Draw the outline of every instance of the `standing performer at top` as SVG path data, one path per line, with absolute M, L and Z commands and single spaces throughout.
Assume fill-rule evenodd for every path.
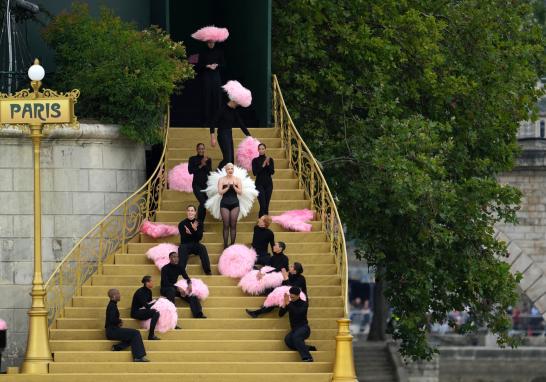
M 253 173 L 256 177 L 256 189 L 259 191 L 258 200 L 260 206 L 258 218 L 269 214 L 269 206 L 273 189 L 273 185 L 272 176 L 275 171 L 273 158 L 266 155 L 266 145 L 263 143 L 259 143 L 258 148 L 259 156 L 252 160 L 252 169 Z
M 200 29 L 191 35 L 193 38 L 207 43 L 207 49 L 199 54 L 197 67 L 202 76 L 203 86 L 203 121 L 205 126 L 210 125 L 212 119 L 221 105 L 221 84 L 220 69 L 225 66 L 223 51 L 217 47 L 216 43 L 225 41 L 229 35 L 227 28 L 218 28 L 213 26 L 209 26 Z
M 238 219 L 240 207 L 238 197 L 237 195 L 242 193 L 242 187 L 241 180 L 234 175 L 234 166 L 231 162 L 225 165 L 226 175 L 218 180 L 218 192 L 222 197 L 220 205 L 220 212 L 223 223 L 223 232 L 224 250 L 228 245 L 228 234 L 230 237 L 231 245 L 235 244 L 236 234 L 236 226 Z
M 203 227 L 206 212 L 205 204 L 207 200 L 207 195 L 204 191 L 207 187 L 207 182 L 208 176 L 212 169 L 211 166 L 211 159 L 205 155 L 205 145 L 202 143 L 198 143 L 196 147 L 197 155 L 189 157 L 188 168 L 189 173 L 193 175 L 192 186 L 194 194 L 199 203 L 198 210 L 197 219 Z
M 220 108 L 214 118 L 210 126 L 211 142 L 212 147 L 216 146 L 215 129 L 217 128 L 217 135 L 218 143 L 222 152 L 223 158 L 217 168 L 222 169 L 228 163 L 234 163 L 234 152 L 232 130 L 233 125 L 238 125 L 246 136 L 252 135 L 245 126 L 237 110 L 238 105 L 246 108 L 251 105 L 252 97 L 250 90 L 246 89 L 237 81 L 229 81 L 222 87 L 227 93 L 229 98 L 229 102 Z

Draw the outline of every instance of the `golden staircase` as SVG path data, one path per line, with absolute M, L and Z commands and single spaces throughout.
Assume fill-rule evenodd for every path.
M 168 224 L 177 224 L 185 215 L 186 205 L 196 203 L 194 195 L 166 189 L 165 179 L 166 171 L 194 155 L 197 142 L 205 142 L 215 168 L 221 157 L 220 148 L 210 149 L 208 128 L 171 128 L 166 131 L 166 145 L 160 165 L 150 180 L 138 191 L 113 211 L 75 246 L 47 283 L 46 288 L 50 322 L 50 346 L 54 356 L 47 375 L 7 375 L 15 381 L 127 381 L 256 381 L 266 382 L 282 380 L 324 382 L 332 380 L 336 350 L 337 320 L 346 316 L 347 271 L 344 236 L 332 198 L 316 162 L 293 126 L 283 101 L 277 81 L 274 77 L 274 105 L 275 127 L 250 129 L 253 136 L 267 144 L 268 152 L 275 160 L 274 190 L 270 206 L 270 214 L 276 215 L 290 209 L 313 208 L 317 213 L 317 220 L 312 222 L 312 232 L 287 232 L 276 224 L 272 225 L 276 240 L 285 241 L 290 262 L 299 261 L 304 265 L 311 301 L 309 316 L 312 335 L 308 341 L 319 349 L 313 354 L 315 363 L 302 363 L 297 353 L 286 348 L 283 339 L 289 328 L 288 317 L 279 318 L 276 310 L 257 319 L 248 318 L 244 308 L 258 308 L 265 298 L 245 295 L 237 285 L 237 281 L 218 274 L 217 265 L 222 248 L 221 224 L 208 214 L 203 242 L 208 247 L 213 276 L 204 275 L 197 256 L 190 257 L 187 269 L 190 277 L 200 277 L 209 287 L 211 296 L 202 304 L 207 319 L 192 319 L 188 306 L 178 301 L 179 324 L 183 329 L 160 334 L 161 341 L 144 341 L 150 363 L 133 363 L 130 351 L 116 352 L 109 351 L 113 342 L 105 339 L 103 327 L 108 288 L 120 288 L 122 299 L 118 304 L 125 327 L 137 328 L 137 322 L 128 316 L 133 292 L 138 288 L 143 275 L 152 274 L 159 286 L 159 271 L 144 253 L 159 242 L 178 242 L 178 237 L 155 240 L 139 233 L 137 229 L 144 218 Z M 257 201 L 250 215 L 238 223 L 237 243 L 250 244 L 258 210 Z M 244 137 L 239 130 L 234 130 L 235 146 Z M 159 296 L 159 287 L 153 289 L 154 296 Z

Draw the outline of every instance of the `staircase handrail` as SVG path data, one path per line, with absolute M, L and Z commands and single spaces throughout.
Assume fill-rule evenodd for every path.
M 280 130 L 282 148 L 286 150 L 289 166 L 296 172 L 299 185 L 310 199 L 312 209 L 321 220 L 322 228 L 326 233 L 330 246 L 331 251 L 334 255 L 337 268 L 337 272 L 341 279 L 342 294 L 344 302 L 344 318 L 348 317 L 349 310 L 348 299 L 348 266 L 346 244 L 343 226 L 334 199 L 322 172 L 321 167 L 298 132 L 289 113 L 283 97 L 277 77 L 273 74 L 273 108 L 274 126 Z
M 48 311 L 48 321 L 50 327 L 56 319 L 63 316 L 66 304 L 75 296 L 81 295 L 81 288 L 95 272 L 102 273 L 103 265 L 111 255 L 120 252 L 125 253 L 129 241 L 138 234 L 143 219 L 154 220 L 157 208 L 161 201 L 162 192 L 166 185 L 166 162 L 168 135 L 170 124 L 170 112 L 168 106 L 163 119 L 162 133 L 164 146 L 159 162 L 153 173 L 149 178 L 140 188 L 114 208 L 87 233 L 80 239 L 58 265 L 45 284 L 46 296 L 46 307 Z

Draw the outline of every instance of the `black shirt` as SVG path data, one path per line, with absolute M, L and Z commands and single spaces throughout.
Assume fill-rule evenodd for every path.
M 288 280 L 283 280 L 282 285 L 287 286 L 299 287 L 303 292 L 307 297 L 307 295 L 306 280 L 304 276 L 300 274 L 289 274 L 288 276 Z
M 118 328 L 122 321 L 121 321 L 119 312 L 116 301 L 111 300 L 108 304 L 106 309 L 105 328 Z
M 289 268 L 289 260 L 287 256 L 283 253 L 276 254 L 274 253 L 269 261 L 270 266 L 275 268 L 276 269 L 266 273 L 276 272 L 280 272 L 283 267 L 286 270 L 290 269 Z
M 181 240 L 181 244 L 195 243 L 199 243 L 203 236 L 203 225 L 199 222 L 196 230 L 194 230 L 191 224 L 196 221 L 196 219 L 192 220 L 186 218 L 179 223 L 178 227 L 180 235 Z M 186 226 L 190 230 L 191 234 L 188 234 L 185 229 Z
M 252 160 L 252 171 L 256 178 L 255 182 L 256 186 L 268 187 L 272 187 L 273 183 L 271 176 L 275 173 L 274 167 L 274 161 L 271 157 L 268 165 L 264 167 L 262 166 L 266 158 L 266 155 L 260 155 Z
M 212 122 L 212 126 L 210 126 L 210 132 L 212 135 L 215 131 L 215 127 L 219 130 L 231 130 L 234 125 L 238 125 L 246 136 L 250 136 L 251 134 L 245 126 L 238 112 L 237 108 L 232 108 L 225 103 L 217 112 Z
M 133 296 L 131 307 L 131 317 L 133 317 L 136 312 L 142 308 L 149 309 L 151 308 L 150 302 L 152 301 L 152 293 L 150 289 L 144 286 L 136 290 Z
M 203 156 L 196 155 L 189 158 L 188 167 L 188 172 L 193 175 L 192 186 L 201 189 L 205 189 L 209 173 L 212 171 L 211 164 L 211 160 L 209 157 L 204 166 L 200 168 L 201 162 Z
M 178 280 L 178 275 L 182 275 L 185 280 L 189 280 L 189 277 L 185 270 L 177 264 L 169 263 L 162 267 L 161 272 L 161 288 L 173 287 Z
M 252 246 L 257 252 L 258 256 L 268 255 L 268 245 L 270 245 L 272 249 L 275 244 L 273 232 L 270 229 L 256 225 L 254 228 L 253 238 L 252 242 Z
M 208 48 L 204 51 L 200 52 L 197 65 L 198 70 L 204 73 L 209 72 L 217 72 L 225 66 L 225 61 L 223 51 L 215 46 L 213 49 Z M 218 66 L 215 70 L 205 67 L 211 64 L 218 64 Z
M 299 299 L 294 302 L 290 302 L 286 307 L 280 308 L 279 313 L 280 318 L 285 315 L 288 310 L 290 325 L 292 330 L 305 325 L 308 325 L 307 314 L 308 306 L 308 302 Z

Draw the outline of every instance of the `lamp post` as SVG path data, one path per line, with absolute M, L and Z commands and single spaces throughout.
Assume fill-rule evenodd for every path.
M 77 129 L 79 125 L 74 114 L 74 105 L 79 95 L 79 90 L 73 90 L 67 93 L 58 93 L 49 89 L 45 89 L 40 93 L 41 82 L 45 74 L 44 68 L 40 65 L 37 58 L 28 71 L 28 75 L 31 81 L 32 92 L 28 89 L 21 90 L 13 95 L 0 93 L 0 127 L 11 126 L 18 128 L 25 132 L 29 132 L 33 147 L 34 191 L 34 270 L 31 293 L 32 303 L 29 312 L 29 322 L 26 352 L 21 372 L 31 374 L 42 374 L 48 372 L 48 363 L 52 361 L 51 351 L 49 346 L 48 313 L 45 302 L 46 294 L 42 273 L 41 232 L 41 198 L 40 175 L 40 150 L 41 140 L 46 130 L 61 126 L 65 124 Z

